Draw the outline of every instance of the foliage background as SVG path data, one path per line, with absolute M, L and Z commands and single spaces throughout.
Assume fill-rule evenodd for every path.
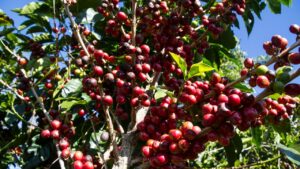
M 300 127 L 299 122 L 299 110 L 292 120 L 291 126 L 286 125 L 283 131 L 270 126 L 262 127 L 258 129 L 254 129 L 245 133 L 240 133 L 241 140 L 244 144 L 237 148 L 242 153 L 233 161 L 234 165 L 238 167 L 241 163 L 246 164 L 250 164 L 259 161 L 265 162 L 267 163 L 257 164 L 258 169 L 264 165 L 274 168 L 285 167 L 280 165 L 286 165 L 296 167 L 296 166 L 287 160 L 281 163 L 282 158 L 277 158 L 279 153 L 278 148 L 277 149 L 278 143 L 284 144 L 290 147 L 300 147 L 299 142 L 299 132 Z M 248 56 L 252 57 L 264 54 L 262 43 L 267 40 L 274 34 L 280 34 L 288 39 L 292 42 L 294 37 L 287 31 L 288 25 L 295 23 L 299 23 L 300 14 L 298 10 L 300 6 L 300 1 L 294 1 L 290 8 L 283 7 L 281 15 L 274 15 L 268 10 L 264 10 L 261 14 L 262 21 L 260 21 L 256 18 L 253 30 L 250 36 L 247 35 L 244 25 L 241 24 L 241 30 L 234 29 L 237 37 L 240 37 L 240 48 L 235 49 L 232 53 L 244 53 L 241 51 L 246 51 Z M 226 154 L 226 150 L 213 143 L 211 143 L 206 151 L 200 155 L 198 161 L 194 164 L 204 168 L 217 167 L 225 167 L 228 163 L 224 155 Z M 8 10 L 23 6 L 22 4 L 26 4 L 31 1 L 5 0 L 1 2 L 0 8 L 5 10 L 10 17 L 17 18 L 15 21 L 15 25 L 17 26 L 24 21 L 22 17 L 19 17 Z M 225 74 L 230 74 L 230 71 L 225 69 L 223 73 Z M 224 68 L 231 62 L 224 61 Z M 48 153 L 41 148 L 39 153 Z M 236 55 L 238 59 L 243 58 L 243 55 Z M 273 161 L 268 162 L 268 159 L 273 159 Z M 299 83 L 299 79 L 295 82 Z M 235 68 L 239 70 L 239 67 Z M 234 79 L 235 77 L 230 77 Z

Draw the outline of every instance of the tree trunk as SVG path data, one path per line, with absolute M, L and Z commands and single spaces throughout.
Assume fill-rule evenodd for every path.
M 118 159 L 119 160 L 115 162 L 112 168 L 113 169 L 126 169 L 130 167 L 131 158 L 133 150 L 134 150 L 133 139 L 135 135 L 134 133 L 127 133 L 126 135 L 125 133 L 122 139 L 122 148 L 119 155 Z
M 136 112 L 136 124 L 135 123 L 131 130 L 122 136 L 122 142 L 121 146 L 122 148 L 119 154 L 118 160 L 115 162 L 112 168 L 113 169 L 128 169 L 130 166 L 132 159 L 131 159 L 136 143 L 136 135 L 135 133 L 136 129 L 136 125 L 137 124 L 143 120 L 147 113 L 149 109 L 149 107 L 140 107 Z

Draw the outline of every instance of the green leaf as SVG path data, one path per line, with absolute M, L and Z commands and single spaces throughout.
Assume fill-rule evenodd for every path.
M 102 16 L 103 15 L 101 15 L 96 11 L 92 8 L 89 8 L 85 11 L 81 12 L 75 20 L 78 23 L 85 24 L 89 24 L 93 22 L 96 22 L 97 20 L 101 20 Z
M 238 41 L 236 37 L 234 35 L 233 31 L 230 29 L 228 29 L 222 33 L 219 37 L 217 43 L 222 45 L 223 46 L 228 49 L 234 49 L 236 46 Z
M 14 28 L 8 28 L 4 29 L 4 30 L 0 32 L 0 37 L 3 36 L 4 36 L 11 33 L 16 29 Z
M 64 98 L 65 98 L 72 94 L 76 94 L 82 90 L 82 83 L 80 79 L 72 79 L 66 84 L 65 84 L 64 88 L 63 88 L 61 93 Z
M 94 8 L 101 5 L 102 1 L 88 0 L 79 0 L 75 5 L 71 5 L 70 8 L 71 11 L 74 16 L 75 14 L 75 16 L 79 14 L 77 13 L 80 13 L 90 8 Z
M 261 14 L 260 16 L 261 11 L 266 7 L 261 5 L 260 5 L 258 1 L 254 0 L 249 2 L 251 6 L 251 8 L 259 19 L 261 19 Z M 263 1 L 262 3 L 264 3 Z
M 234 88 L 240 89 L 241 91 L 249 93 L 253 93 L 254 91 L 254 90 L 249 84 L 245 83 L 239 83 L 235 85 L 234 84 Z
M 269 8 L 270 8 L 271 12 L 275 13 L 276 14 L 280 14 L 281 12 L 281 4 L 280 0 L 266 0 Z
M 183 76 L 186 77 L 187 73 L 187 64 L 185 60 L 180 56 L 174 53 L 170 52 L 170 54 L 173 59 L 176 63 L 183 73 Z
M 90 96 L 85 93 L 82 93 L 81 98 L 85 100 L 86 102 L 90 102 L 92 100 Z
M 33 20 L 29 19 L 31 20 L 27 20 L 23 22 L 19 25 L 18 30 L 20 31 L 26 28 L 27 28 L 32 25 L 35 24 Z
M 64 78 L 63 80 L 62 78 L 58 83 L 58 84 L 53 93 L 52 97 L 55 98 L 56 98 L 56 97 L 63 87 L 65 82 Z
M 14 24 L 13 20 L 9 17 L 0 9 L 0 26 L 9 26 L 13 24 Z
M 162 89 L 158 89 L 156 93 L 154 95 L 155 100 L 161 99 L 162 98 L 166 96 L 167 96 L 167 90 Z
M 28 29 L 26 33 L 26 34 L 35 33 L 41 32 L 45 32 L 45 29 L 43 27 L 39 26 L 33 26 L 29 28 Z
M 279 0 L 281 4 L 282 3 L 284 5 L 289 7 L 290 5 L 291 7 L 292 1 L 293 0 Z
M 22 15 L 32 14 L 33 13 L 38 9 L 40 8 L 43 3 L 41 2 L 32 2 L 26 5 L 22 8 L 17 8 L 13 10 L 13 11 L 18 13 Z
M 282 95 L 278 93 L 275 93 L 267 97 L 275 100 L 276 100 L 280 97 L 282 96 Z
M 262 131 L 260 127 L 253 127 L 255 128 L 251 128 L 252 142 L 258 147 L 260 147 L 262 140 Z
M 252 13 L 249 9 L 247 9 L 244 14 L 243 17 L 243 18 L 247 31 L 248 34 L 249 36 L 252 31 L 254 24 L 254 17 Z
M 226 156 L 229 166 L 234 166 L 235 162 L 239 159 L 239 156 L 243 148 L 243 144 L 241 139 L 239 135 L 237 134 L 231 139 L 230 144 L 229 146 L 224 147 L 226 154 Z
M 19 145 L 25 140 L 27 139 L 27 134 L 25 133 L 21 133 L 13 139 L 11 141 L 10 139 L 8 143 L 7 141 L 5 145 L 1 145 L 0 151 L 0 155 L 1 154 L 5 153 L 5 151 Z
M 69 111 L 73 106 L 78 105 L 84 105 L 88 103 L 84 100 L 72 100 L 70 101 L 66 100 L 68 101 L 63 101 L 60 106 L 62 106 L 60 107 L 66 111 Z
M 49 42 L 52 42 L 53 41 L 53 37 L 48 33 L 42 33 L 44 34 L 40 34 L 36 36 L 35 35 L 33 39 L 35 39 L 33 40 L 41 43 Z
M 49 67 L 52 63 L 48 57 L 43 57 L 45 58 L 41 58 L 37 60 L 34 59 L 29 61 L 29 63 L 25 66 L 29 69 L 32 68 L 34 68 L 33 74 L 37 73 L 43 70 L 44 68 Z
M 188 76 L 187 78 L 189 79 L 196 76 L 203 76 L 203 74 L 206 75 L 203 73 L 214 70 L 214 68 L 202 62 L 198 62 L 200 63 L 193 64 L 191 67 L 189 73 L 188 71 Z
M 278 144 L 277 146 L 282 153 L 286 155 L 289 160 L 299 166 L 300 166 L 300 152 L 294 149 L 281 144 Z

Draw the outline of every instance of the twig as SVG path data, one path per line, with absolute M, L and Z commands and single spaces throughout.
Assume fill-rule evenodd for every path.
M 97 143 L 95 144 L 97 144 L 98 152 L 97 152 L 100 159 L 100 162 L 102 162 L 105 169 L 107 169 L 107 165 L 105 160 L 103 154 L 99 153 L 101 152 L 100 149 L 99 145 L 100 141 L 97 136 L 96 134 L 96 130 L 93 122 L 91 118 L 90 120 L 94 134 L 95 138 Z
M 72 15 L 69 8 L 69 4 L 65 3 L 64 0 L 62 0 L 63 5 L 64 3 L 64 8 L 66 13 L 68 16 L 71 23 L 72 28 L 73 32 L 74 33 L 77 40 L 79 42 L 86 54 L 86 55 L 90 57 L 90 55 L 85 44 L 84 43 L 79 31 L 78 26 L 75 22 L 73 18 L 72 19 Z
M 111 114 L 113 118 L 113 119 L 117 125 L 120 132 L 122 135 L 124 132 L 124 130 L 118 119 L 115 115 L 116 114 L 112 113 Z
M 18 93 L 18 92 L 14 89 L 1 79 L 0 78 L 0 83 L 15 94 L 16 96 L 22 100 L 24 100 L 24 97 L 19 94 Z
M 14 57 L 18 59 L 19 58 L 21 57 L 19 56 L 12 51 L 8 46 L 6 46 L 2 40 L 1 38 L 0 41 L 0 42 L 9 53 Z
M 106 120 L 108 124 L 108 128 L 111 139 L 111 146 L 113 147 L 113 151 L 116 159 L 117 157 L 118 159 L 118 150 L 116 140 L 116 136 L 114 130 L 113 123 L 109 112 L 109 108 L 106 106 L 105 105 L 104 111 L 106 118 Z
M 132 33 L 131 38 L 131 42 L 134 47 L 136 46 L 136 33 L 137 25 L 136 14 L 137 4 L 136 0 L 132 0 L 132 22 L 131 31 Z M 134 65 L 136 61 L 136 57 L 134 53 L 133 55 L 133 61 Z
M 30 86 L 30 88 L 33 94 L 40 106 L 50 125 L 51 121 L 51 118 L 46 109 L 43 102 L 39 96 L 38 95 L 36 91 L 33 86 L 32 82 L 29 82 Z M 57 146 L 56 147 L 57 153 L 59 160 L 59 162 L 61 169 L 66 169 L 65 166 L 64 162 L 61 158 L 60 156 L 61 152 L 56 142 L 57 141 L 54 141 Z M 24 77 L 27 78 L 27 77 L 26 73 L 24 69 L 21 69 L 21 71 Z
M 276 156 L 270 159 L 263 161 L 261 161 L 247 165 L 246 165 L 239 167 L 234 167 L 231 169 L 241 169 L 248 168 L 252 166 L 260 166 L 267 163 L 271 162 L 280 158 L 281 158 L 281 155 L 277 155 L 279 156 Z
M 12 113 L 19 119 L 23 122 L 29 125 L 39 129 L 40 130 L 41 130 L 43 129 L 38 126 L 24 119 L 15 109 L 13 105 L 11 105 Z

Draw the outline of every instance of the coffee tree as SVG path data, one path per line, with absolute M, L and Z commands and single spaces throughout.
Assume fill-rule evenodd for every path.
M 260 0 L 247 1 L 243 0 L 165 0 L 130 0 L 77 1 L 73 0 L 41 0 L 13 10 L 25 19 L 19 26 L 15 26 L 13 20 L 2 11 L 0 17 L 1 80 L 0 131 L 0 149 L 1 167 L 5 168 L 9 165 L 18 165 L 24 168 L 67 168 L 82 169 L 105 168 L 153 168 L 172 169 L 206 167 L 245 167 L 269 165 L 276 167 L 296 167 L 300 162 L 300 154 L 296 147 L 299 135 L 298 104 L 300 92 L 300 85 L 292 81 L 300 75 L 300 53 L 296 49 L 300 44 L 300 27 L 295 24 L 285 29 L 295 35 L 295 41 L 289 42 L 279 35 L 275 35 L 262 45 L 266 52 L 264 59 L 256 61 L 250 58 L 244 58 L 243 52 L 239 51 L 237 41 L 232 30 L 233 26 L 238 27 L 242 19 L 250 35 L 254 22 L 254 14 L 259 17 L 267 3 L 273 12 L 279 13 L 281 5 L 290 5 L 291 1 L 268 0 L 264 2 Z M 253 94 L 255 88 L 262 92 Z

